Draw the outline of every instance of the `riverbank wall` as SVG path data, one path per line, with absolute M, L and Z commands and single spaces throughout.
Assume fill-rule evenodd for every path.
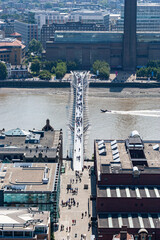
M 63 82 L 57 81 L 58 82 L 41 81 L 0 81 L 0 88 L 70 88 L 70 82 Z
M 68 82 L 62 81 L 64 82 L 58 81 L 54 82 L 44 81 L 8 81 L 4 80 L 6 81 L 0 81 L 0 88 L 70 88 L 70 82 Z M 160 82 L 128 82 L 122 83 L 104 82 L 90 82 L 89 85 L 90 88 L 131 88 L 160 88 Z

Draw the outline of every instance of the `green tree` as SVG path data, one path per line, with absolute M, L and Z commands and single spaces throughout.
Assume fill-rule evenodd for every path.
M 6 65 L 2 62 L 0 62 L 0 80 L 5 80 L 7 76 L 7 70 Z
M 157 71 L 157 76 L 156 77 L 159 82 L 160 80 L 160 68 L 158 68 Z
M 38 60 L 34 60 L 31 64 L 31 67 L 30 68 L 32 72 L 36 72 L 38 74 L 40 70 L 40 62 Z
M 108 79 L 110 74 L 109 70 L 105 65 L 103 68 L 102 66 L 99 70 L 99 74 L 100 78 L 104 79 Z
M 54 65 L 51 70 L 51 74 L 52 72 L 54 74 L 56 71 L 56 69 Z
M 57 63 L 53 61 L 45 61 L 43 64 L 43 69 L 46 70 L 50 71 L 51 72 L 53 66 L 56 67 L 57 65 Z
M 44 70 L 40 72 L 39 77 L 40 79 L 45 80 L 50 80 L 51 78 L 51 73 L 49 71 L 45 70 Z
M 137 73 L 137 77 L 143 77 L 147 76 L 147 73 L 146 68 L 143 67 L 141 68 L 138 70 L 137 71 L 136 75 Z
M 58 65 L 57 66 L 55 71 L 56 77 L 57 79 L 61 79 L 65 74 L 67 71 L 67 67 L 65 62 L 60 62 L 56 64 Z
M 93 64 L 93 66 L 92 66 L 94 74 L 97 74 L 97 71 L 99 71 L 99 77 L 104 79 L 108 79 L 109 77 L 110 71 L 110 67 L 108 63 L 104 61 L 96 60 Z
M 77 65 L 75 61 L 69 61 L 65 64 L 67 64 L 67 71 L 73 71 L 77 69 Z
M 43 50 L 41 42 L 35 39 L 32 39 L 29 43 L 28 51 L 30 52 L 34 52 L 34 53 L 38 54 L 42 53 L 42 48 Z

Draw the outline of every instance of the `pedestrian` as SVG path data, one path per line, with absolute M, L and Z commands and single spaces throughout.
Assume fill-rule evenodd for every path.
M 71 231 L 71 227 L 69 227 L 69 233 Z
M 87 211 L 85 211 L 85 216 L 87 216 Z
M 82 212 L 82 220 L 84 215 Z

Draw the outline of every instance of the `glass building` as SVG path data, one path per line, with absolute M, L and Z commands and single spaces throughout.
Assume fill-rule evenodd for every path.
M 1 164 L 1 169 L 0 176 L 3 176 L 3 179 L 0 184 L 1 188 L 0 193 L 0 202 L 1 206 L 24 207 L 38 207 L 40 211 L 50 211 L 51 217 L 51 223 L 58 223 L 59 213 L 59 206 L 60 184 L 60 169 L 58 163 L 43 164 L 45 163 L 16 163 L 14 164 Z
M 160 31 L 160 3 L 139 3 L 137 6 L 137 31 Z M 121 8 L 121 18 L 117 20 L 117 30 L 119 31 L 123 31 L 124 21 L 124 5 L 122 5 Z

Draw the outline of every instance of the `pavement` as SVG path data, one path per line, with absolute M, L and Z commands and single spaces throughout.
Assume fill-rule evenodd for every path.
M 66 166 L 65 171 L 61 176 L 61 181 L 60 206 L 60 213 L 59 226 L 58 230 L 54 233 L 55 237 L 55 240 L 73 240 L 75 239 L 80 240 L 84 239 L 91 240 L 92 228 L 88 228 L 88 224 L 91 223 L 92 202 L 90 201 L 91 189 L 91 180 L 89 174 L 88 166 L 93 166 L 93 162 L 84 163 L 85 167 L 83 172 L 79 172 L 80 179 L 78 176 L 76 184 L 76 177 L 75 172 L 71 168 L 71 162 L 67 161 L 63 164 Z M 71 187 L 75 193 L 78 187 L 78 193 L 74 194 L 68 190 L 67 192 L 67 185 L 71 183 Z M 75 207 L 73 204 L 69 204 L 69 199 L 75 201 Z M 88 185 L 88 189 L 84 189 L 84 184 Z M 68 206 L 65 205 L 68 200 Z M 61 205 L 63 201 L 63 206 Z M 76 205 L 78 201 L 78 206 Z M 74 219 L 74 224 L 73 222 Z M 76 220 L 76 225 L 75 223 Z

